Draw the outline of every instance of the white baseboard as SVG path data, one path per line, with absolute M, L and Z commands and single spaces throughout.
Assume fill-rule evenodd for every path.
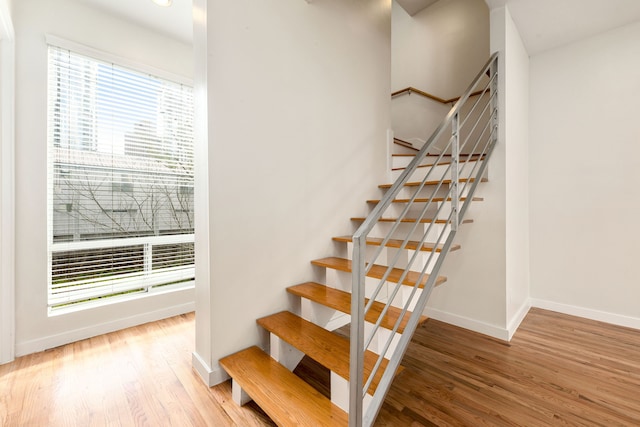
M 230 379 L 229 375 L 219 366 L 215 369 L 212 369 L 197 352 L 192 352 L 192 366 L 194 370 L 198 373 L 202 380 L 208 387 L 212 387 Z
M 640 318 L 628 316 L 607 312 L 550 301 L 541 299 L 531 298 L 531 306 L 534 307 L 561 313 L 616 325 L 626 327 L 637 329 L 640 329 Z
M 505 341 L 510 341 L 520 325 L 525 318 L 530 308 L 534 307 L 561 313 L 616 325 L 640 330 L 640 318 L 628 316 L 591 309 L 534 298 L 530 298 L 519 309 L 509 322 L 506 329 L 469 318 L 431 308 L 425 309 L 425 315 L 431 318 Z
M 478 321 L 477 320 L 427 307 L 424 314 L 430 318 L 444 322 L 466 329 L 486 335 L 505 341 L 510 340 L 510 331 L 501 327 Z
M 73 342 L 147 323 L 191 312 L 195 310 L 195 302 L 190 302 L 184 304 L 173 306 L 150 312 L 143 313 L 125 318 L 121 318 L 108 322 L 83 328 L 76 329 L 57 334 L 19 343 L 16 344 L 16 356 L 21 356 L 53 348 Z
M 507 327 L 508 335 L 509 342 L 513 336 L 524 319 L 528 313 L 531 307 L 531 303 L 530 299 L 527 299 L 516 313 L 512 318 L 512 319 L 508 321 Z

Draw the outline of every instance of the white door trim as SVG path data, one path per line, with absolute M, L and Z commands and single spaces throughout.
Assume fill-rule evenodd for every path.
M 7 0 L 0 0 L 0 364 L 12 361 L 15 356 L 15 266 L 14 260 L 15 240 L 15 226 L 14 167 L 14 131 L 15 79 L 15 35 Z

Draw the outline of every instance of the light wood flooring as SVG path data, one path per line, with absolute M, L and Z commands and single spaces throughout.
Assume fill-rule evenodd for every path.
M 377 420 L 376 426 L 640 426 L 640 331 L 623 328 L 532 308 L 511 342 L 506 343 L 432 320 L 419 328 L 403 362 L 405 369 L 395 380 Z M 10 364 L 0 366 L 0 426 L 269 426 L 273 425 L 253 403 L 241 408 L 231 401 L 229 383 L 208 389 L 191 369 L 194 334 L 193 315 L 189 314 L 78 342 L 44 352 L 23 357 Z M 295 372 L 310 378 L 316 387 L 327 392 L 327 372 L 308 358 Z
M 191 357 L 194 347 L 194 314 L 187 314 L 97 337 L 20 358 L 10 364 L 0 366 L 0 426 L 32 426 L 36 427 L 81 426 L 261 426 L 272 424 L 254 404 L 240 408 L 231 399 L 230 382 L 209 390 L 191 368 Z
M 611 325 L 532 308 L 509 344 L 432 320 L 426 321 L 414 338 L 402 363 L 406 368 L 394 382 L 377 421 L 378 426 L 630 426 L 640 426 L 640 331 Z

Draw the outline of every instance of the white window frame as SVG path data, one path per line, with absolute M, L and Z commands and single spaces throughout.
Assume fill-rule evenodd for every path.
M 74 53 L 95 59 L 99 61 L 110 63 L 138 72 L 148 74 L 177 83 L 193 87 L 193 81 L 183 76 L 115 55 L 75 42 L 51 35 L 46 35 L 46 44 L 68 50 Z M 146 292 L 109 297 L 102 300 L 83 303 L 53 310 L 49 309 L 49 316 L 56 316 L 68 313 L 112 304 L 133 299 L 143 298 L 153 295 L 193 288 L 195 283 L 194 279 L 189 283 L 177 285 L 165 285 L 159 288 L 154 288 L 155 283 L 152 279 L 144 281 L 141 286 L 146 288 Z M 98 240 L 90 242 L 75 242 L 68 246 L 69 250 L 87 248 L 93 244 L 98 246 L 111 247 L 124 246 L 125 243 L 134 244 L 142 244 L 145 248 L 145 272 L 147 268 L 146 257 L 150 258 L 151 249 L 154 244 L 194 243 L 194 234 L 180 234 L 182 235 L 157 236 L 153 242 L 143 237 L 137 238 L 119 239 L 115 246 L 106 243 L 102 244 L 98 242 L 108 242 Z M 51 225 L 53 222 L 51 206 L 47 205 L 47 212 L 48 218 L 47 222 L 48 242 L 52 241 L 52 229 Z M 51 257 L 48 259 L 48 285 L 50 287 L 52 263 Z M 49 186 L 52 186 L 52 166 L 48 161 Z M 51 194 L 54 188 L 48 188 L 47 193 Z M 172 277 L 169 270 L 166 274 Z
M 106 52 L 72 41 L 52 35 L 48 34 L 45 36 L 46 44 L 69 50 L 80 55 L 88 56 L 101 61 L 113 63 L 123 67 L 129 68 L 133 70 L 154 75 L 161 78 L 193 87 L 193 80 L 181 75 L 180 75 L 123 57 Z

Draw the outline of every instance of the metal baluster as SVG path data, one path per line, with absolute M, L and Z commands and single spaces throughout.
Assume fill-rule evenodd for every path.
M 498 122 L 498 101 L 497 97 L 498 89 L 498 78 L 496 78 L 498 73 L 498 61 L 497 56 L 492 62 L 490 68 L 490 72 L 492 80 L 491 85 L 490 93 L 492 95 L 490 99 L 492 119 L 492 128 L 494 129 L 492 141 L 492 144 L 496 144 L 498 136 L 497 134 Z
M 460 223 L 470 203 L 460 204 L 461 191 L 466 190 L 467 184 L 471 184 L 467 197 L 471 199 L 486 168 L 497 139 L 498 122 L 497 117 L 497 54 L 494 54 L 474 81 L 402 174 L 353 236 L 353 285 L 352 290 L 349 423 L 351 427 L 369 426 L 373 423 L 398 366 L 427 301 L 445 257 L 449 250 Z M 364 341 L 364 315 L 365 311 L 364 296 L 365 276 L 371 266 L 367 267 L 365 263 L 366 238 L 374 226 L 391 204 L 394 198 L 418 166 L 419 161 L 446 131 L 451 125 L 451 143 L 452 159 L 449 173 L 451 177 L 451 187 L 448 194 L 451 198 L 451 211 L 446 222 L 451 224 L 451 231 L 446 239 L 441 251 L 405 328 L 405 332 L 400 339 L 367 410 L 363 414 L 363 399 L 367 386 L 363 390 Z M 471 137 L 484 116 L 485 106 L 461 146 L 460 131 L 470 114 L 461 122 L 460 112 L 488 69 L 490 70 L 490 83 L 484 86 L 483 94 L 490 90 L 490 113 L 487 124 L 474 144 Z M 472 168 L 469 181 L 460 186 L 460 152 L 469 142 L 474 152 L 489 127 L 490 142 L 484 149 L 476 164 Z M 399 226 L 417 196 L 416 192 L 376 252 L 374 259 L 378 257 L 382 248 Z M 377 370 L 393 339 L 391 336 L 385 344 L 374 369 Z M 402 316 L 406 313 L 417 291 L 415 287 L 402 310 Z M 417 282 L 421 282 L 431 261 L 432 253 L 419 274 Z M 409 268 L 415 260 L 415 253 L 398 282 L 400 287 Z M 434 223 L 431 223 L 418 245 L 419 250 Z M 403 240 L 400 250 L 404 249 L 415 227 Z M 383 317 L 394 298 L 395 289 L 383 311 Z M 436 249 L 444 237 L 444 228 L 435 242 Z M 397 331 L 403 316 L 392 327 L 392 334 Z M 475 103 L 471 111 L 482 106 L 481 97 Z M 389 268 L 379 283 L 379 287 L 385 282 L 389 273 Z M 380 317 L 375 323 L 373 333 L 380 327 Z M 431 198 L 443 183 L 443 176 Z M 396 265 L 397 255 L 391 265 Z M 428 180 L 428 173 L 421 184 Z M 471 160 L 469 156 L 463 167 Z M 417 221 L 425 214 L 423 210 Z M 445 201 L 438 211 L 443 208 Z
M 351 329 L 350 336 L 350 356 L 349 411 L 349 427 L 358 427 L 362 425 L 363 407 L 363 400 L 364 394 L 362 386 L 363 382 L 364 358 L 364 301 L 366 237 L 356 234 L 353 238 L 352 273 Z
M 458 192 L 459 176 L 459 113 L 457 113 L 453 116 L 452 123 L 452 152 L 451 175 L 451 186 L 452 184 L 451 194 L 452 222 L 451 227 L 452 231 L 458 231 L 459 217 L 458 215 L 459 211 L 459 194 Z

